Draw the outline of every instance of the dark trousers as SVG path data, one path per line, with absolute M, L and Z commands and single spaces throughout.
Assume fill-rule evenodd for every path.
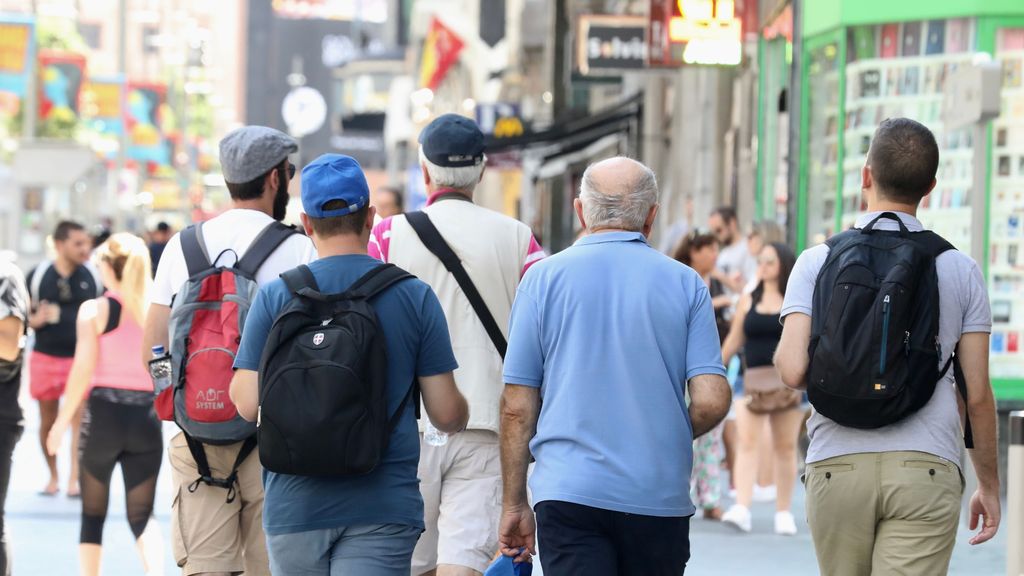
M 543 570 L 546 576 L 631 576 L 682 576 L 689 557 L 689 517 L 656 517 L 622 513 L 557 501 L 544 501 L 535 506 L 538 531 L 539 551 Z
M 5 503 L 11 475 L 12 463 L 12 456 L 16 445 L 22 434 L 22 426 L 5 424 L 0 426 L 0 576 L 6 576 L 11 573 L 8 542 L 5 528 L 4 515 Z

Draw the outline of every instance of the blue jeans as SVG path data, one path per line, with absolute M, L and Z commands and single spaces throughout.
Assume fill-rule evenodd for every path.
M 409 576 L 412 554 L 422 530 L 411 526 L 394 524 L 379 524 L 318 530 L 278 535 L 267 535 L 267 543 L 272 573 L 276 576 Z

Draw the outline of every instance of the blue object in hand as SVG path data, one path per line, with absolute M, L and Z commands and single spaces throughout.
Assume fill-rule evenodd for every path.
M 491 564 L 484 574 L 484 576 L 530 576 L 532 573 L 532 564 L 528 562 L 514 563 L 512 557 L 502 555 Z

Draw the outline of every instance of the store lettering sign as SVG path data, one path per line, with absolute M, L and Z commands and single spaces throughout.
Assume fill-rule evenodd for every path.
M 682 57 L 684 63 L 691 64 L 718 65 L 738 65 L 742 57 L 742 23 L 736 16 L 735 0 L 678 0 L 679 15 L 669 19 L 668 33 L 670 42 L 674 43 L 685 44 Z
M 648 43 L 646 37 L 648 21 L 641 17 L 629 17 L 584 15 L 580 17 L 577 51 L 577 67 L 582 74 L 646 68 Z

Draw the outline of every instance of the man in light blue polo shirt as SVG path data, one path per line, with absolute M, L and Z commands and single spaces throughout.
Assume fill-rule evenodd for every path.
M 588 167 L 574 208 L 588 234 L 570 248 L 533 266 L 520 284 L 511 317 L 509 345 L 505 363 L 501 429 L 504 508 L 499 534 L 503 553 L 524 558 L 535 549 L 534 535 L 538 528 L 545 573 L 681 575 L 689 556 L 689 518 L 695 511 L 688 494 L 693 439 L 713 428 L 726 414 L 732 397 L 725 378 L 711 301 L 703 280 L 691 269 L 659 253 L 646 242 L 658 210 L 656 176 L 644 165 L 626 158 L 613 158 Z M 526 477 L 531 451 L 537 462 L 530 484 L 536 508 L 536 524 L 526 498 Z

